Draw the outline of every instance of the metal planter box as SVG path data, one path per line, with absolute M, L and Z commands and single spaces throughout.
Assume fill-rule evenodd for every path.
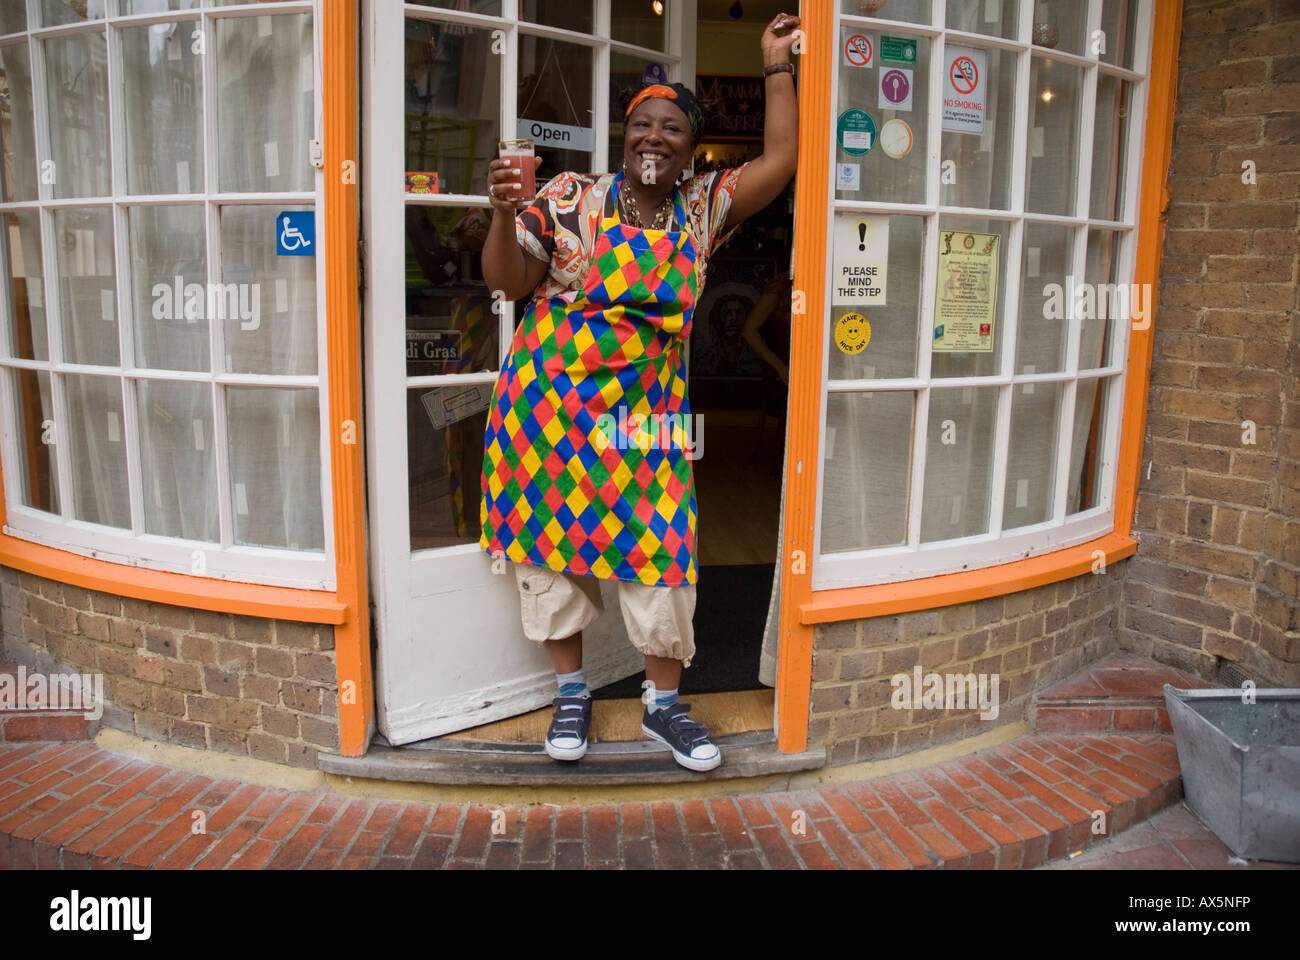
M 1244 703 L 1241 689 L 1180 690 L 1167 683 L 1164 688 L 1166 704 L 1176 739 L 1186 801 L 1209 828 L 1239 857 L 1300 863 L 1300 689 L 1261 689 L 1254 691 L 1254 703 Z

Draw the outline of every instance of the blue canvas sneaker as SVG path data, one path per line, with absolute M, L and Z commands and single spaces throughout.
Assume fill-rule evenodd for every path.
M 589 697 L 558 697 L 553 700 L 555 711 L 545 742 L 546 753 L 553 759 L 574 761 L 584 756 L 588 746 L 588 732 L 591 721 L 593 698 Z
M 669 746 L 677 763 L 691 770 L 700 772 L 712 770 L 721 764 L 721 756 L 719 748 L 711 742 L 705 727 L 686 716 L 690 709 L 690 704 L 680 702 L 652 713 L 647 709 L 643 715 L 642 730 L 648 736 Z

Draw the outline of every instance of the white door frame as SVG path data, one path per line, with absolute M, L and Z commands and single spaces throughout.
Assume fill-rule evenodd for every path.
M 545 651 L 523 637 L 513 570 L 508 562 L 493 564 L 476 543 L 411 553 L 407 456 L 407 390 L 478 383 L 490 391 L 497 373 L 408 378 L 406 366 L 405 241 L 405 214 L 408 203 L 488 208 L 486 195 L 438 195 L 410 199 L 404 192 L 404 22 L 411 17 L 499 31 L 502 43 L 500 129 L 513 130 L 516 109 L 518 37 L 524 33 L 593 47 L 594 170 L 608 163 L 607 125 L 610 53 L 623 52 L 666 63 L 674 77 L 694 68 L 695 0 L 670 3 L 668 51 L 660 53 L 609 40 L 610 0 L 595 0 L 595 36 L 587 36 L 516 20 L 519 0 L 503 0 L 501 19 L 441 8 L 406 6 L 387 0 L 364 0 L 362 13 L 363 143 L 364 326 L 371 590 L 377 644 L 375 681 L 378 728 L 391 743 L 407 743 L 513 716 L 548 704 L 554 693 L 553 671 Z M 615 582 L 601 581 L 605 612 L 584 634 L 584 669 L 593 688 L 637 672 L 642 658 L 627 641 Z M 515 325 L 511 309 L 500 318 L 501 359 L 506 358 Z

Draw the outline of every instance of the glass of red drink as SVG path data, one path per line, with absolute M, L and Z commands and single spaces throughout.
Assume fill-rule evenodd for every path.
M 530 139 L 499 140 L 500 158 L 507 161 L 510 167 L 521 174 L 519 184 L 512 189 L 509 195 L 510 200 L 532 202 L 536 195 L 535 165 L 534 161 L 535 151 L 534 141 Z

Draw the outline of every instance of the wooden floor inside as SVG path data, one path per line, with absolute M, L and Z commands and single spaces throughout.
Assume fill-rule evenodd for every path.
M 684 696 L 682 701 L 691 704 L 690 717 L 704 725 L 712 736 L 724 736 L 743 732 L 774 730 L 774 690 L 765 688 L 750 691 Z M 498 743 L 543 743 L 552 718 L 554 709 L 549 706 L 526 714 L 441 737 L 442 740 L 461 740 Z M 643 704 L 638 699 L 598 700 L 594 703 L 589 742 L 624 742 L 644 739 L 641 727 Z

